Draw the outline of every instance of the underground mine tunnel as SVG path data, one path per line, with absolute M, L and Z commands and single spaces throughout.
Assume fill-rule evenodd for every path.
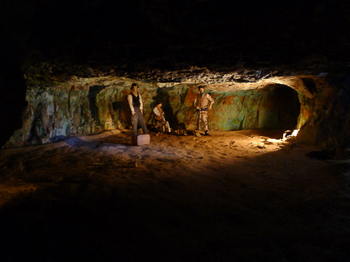
M 91 135 L 110 130 L 130 129 L 130 114 L 126 98 L 132 83 L 137 82 L 143 97 L 145 118 L 148 125 L 152 126 L 152 109 L 156 102 L 162 101 L 164 107 L 165 115 L 175 131 L 188 131 L 195 130 L 197 115 L 193 104 L 198 94 L 197 88 L 200 84 L 188 82 L 185 78 L 182 83 L 160 83 L 115 76 L 106 76 L 102 77 L 76 78 L 60 82 L 56 80 L 53 86 L 49 83 L 45 86 L 29 86 L 26 97 L 28 105 L 24 111 L 23 126 L 16 131 L 5 146 L 10 147 L 27 145 L 44 144 L 61 140 L 73 136 Z M 305 83 L 305 78 L 317 85 L 326 85 L 323 79 L 312 76 L 291 76 L 289 77 L 275 77 L 247 83 L 239 83 L 230 81 L 217 83 L 207 83 L 206 88 L 215 101 L 213 108 L 209 113 L 209 126 L 212 131 L 255 130 L 279 130 L 281 138 L 284 131 L 288 130 L 301 129 L 311 128 L 316 129 L 312 120 L 318 116 L 319 104 L 315 104 L 314 100 L 327 99 L 326 89 L 318 91 L 312 90 Z M 313 143 L 319 138 L 316 132 L 313 137 L 308 137 L 306 142 Z
M 154 80 L 156 72 L 145 79 L 144 74 L 124 76 L 99 72 L 89 76 L 56 75 L 46 72 L 42 75 L 29 70 L 25 73 L 26 85 L 26 105 L 23 112 L 21 127 L 15 130 L 0 153 L 1 177 L 0 193 L 1 230 L 7 239 L 1 245 L 7 249 L 1 256 L 16 261 L 29 257 L 59 261 L 70 256 L 88 259 L 116 258 L 134 261 L 147 257 L 170 261 L 189 261 L 198 258 L 202 261 L 214 261 L 217 257 L 227 259 L 245 259 L 247 250 L 272 261 L 280 261 L 282 251 L 303 259 L 315 254 L 308 249 L 320 252 L 316 257 L 324 256 L 323 247 L 329 243 L 319 239 L 337 236 L 335 246 L 340 247 L 348 240 L 343 235 L 343 228 L 349 226 L 336 219 L 346 216 L 346 195 L 340 197 L 334 192 L 346 192 L 342 185 L 346 179 L 344 166 L 308 157 L 326 155 L 329 159 L 334 157 L 331 151 L 323 151 L 337 141 L 337 146 L 347 142 L 340 137 L 348 132 L 344 127 L 334 130 L 334 117 L 346 117 L 346 96 L 336 95 L 345 91 L 323 76 L 298 74 L 254 78 L 250 75 L 233 71 L 229 73 L 212 72 L 204 68 L 156 73 L 162 75 L 161 81 Z M 174 130 L 173 134 L 158 134 L 152 132 L 150 145 L 135 146 L 131 144 L 130 113 L 126 98 L 133 82 L 138 84 L 142 95 L 145 119 L 151 125 L 152 108 L 161 100 L 166 116 Z M 193 104 L 200 84 L 215 101 L 208 114 L 211 136 L 204 136 L 196 132 L 196 111 Z M 287 129 L 300 131 L 285 139 L 283 134 Z M 328 224 L 332 222 L 340 226 L 330 230 Z M 303 248 L 293 245 L 296 241 L 302 244 Z M 328 253 L 333 257 L 336 251 Z
M 41 1 L 1 1 L 0 30 L 2 38 L 0 45 L 0 120 L 0 261 L 58 261 L 163 261 L 172 262 L 187 261 L 306 262 L 347 261 L 350 255 L 349 246 L 350 219 L 349 168 L 350 118 L 349 38 L 345 29 L 349 27 L 349 8 L 338 1 L 303 1 L 299 4 L 236 1 L 232 9 L 221 1 L 207 0 L 147 1 L 61 0 Z M 127 98 L 133 83 L 137 84 L 143 100 L 143 114 L 150 131 L 150 143 L 136 147 L 132 142 L 130 107 Z M 196 130 L 197 112 L 194 104 L 199 92 L 198 86 L 203 86 L 214 102 L 208 113 L 209 134 Z M 171 134 L 155 131 L 153 109 L 160 101 L 172 129 Z
M 264 116 L 262 121 L 259 118 L 259 122 L 266 123 L 259 125 L 259 128 L 267 128 L 285 130 L 293 130 L 297 128 L 298 119 L 300 112 L 300 104 L 297 92 L 287 86 L 279 85 L 268 87 L 264 91 L 267 97 L 262 102 L 267 108 L 271 107 L 272 116 L 265 121 Z

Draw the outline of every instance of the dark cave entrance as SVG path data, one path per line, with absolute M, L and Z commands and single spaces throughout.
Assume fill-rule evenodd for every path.
M 298 97 L 298 93 L 293 89 L 287 86 L 279 84 L 273 84 L 275 85 L 270 85 L 262 89 L 261 91 L 264 92 L 262 102 L 259 113 L 259 128 L 266 128 L 286 130 L 291 130 L 296 129 L 298 123 L 298 119 L 300 112 L 300 103 Z

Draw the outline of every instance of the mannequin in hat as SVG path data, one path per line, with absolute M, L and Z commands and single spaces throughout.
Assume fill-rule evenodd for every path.
M 197 112 L 197 130 L 200 130 L 200 126 L 202 122 L 203 123 L 205 132 L 205 135 L 209 135 L 208 116 L 208 111 L 211 110 L 213 103 L 214 105 L 214 100 L 210 95 L 210 94 L 204 92 L 205 90 L 204 86 L 198 86 L 199 93 L 198 94 L 194 102 L 194 107 L 196 108 Z

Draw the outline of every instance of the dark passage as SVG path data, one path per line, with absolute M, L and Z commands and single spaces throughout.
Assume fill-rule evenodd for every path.
M 100 124 L 100 120 L 98 116 L 98 109 L 96 104 L 96 100 L 98 93 L 104 89 L 106 87 L 104 86 L 91 86 L 89 90 L 88 99 L 89 97 L 89 105 L 91 113 L 91 114 L 93 118 L 96 122 L 98 124 Z
M 264 110 L 263 114 L 259 116 L 259 126 L 262 128 L 273 128 L 286 130 L 289 129 L 295 129 L 298 122 L 298 117 L 300 113 L 300 104 L 297 92 L 287 86 L 277 84 L 267 87 L 262 91 L 266 93 L 262 102 Z

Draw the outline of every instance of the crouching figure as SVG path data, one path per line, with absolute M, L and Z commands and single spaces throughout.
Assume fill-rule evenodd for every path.
M 155 120 L 154 127 L 160 132 L 166 133 L 171 133 L 171 130 L 169 122 L 165 119 L 165 115 L 164 111 L 162 107 L 162 103 L 157 103 L 155 107 L 153 108 L 154 120 Z

